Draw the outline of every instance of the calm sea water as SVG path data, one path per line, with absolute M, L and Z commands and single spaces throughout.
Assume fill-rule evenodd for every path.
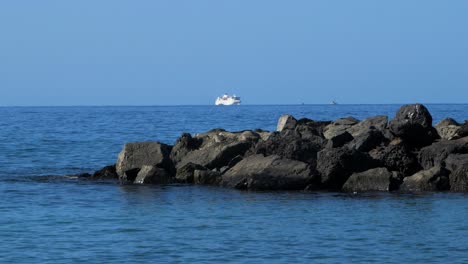
M 219 127 L 229 130 L 260 129 L 274 130 L 279 116 L 284 113 L 319 120 L 328 120 L 346 116 L 364 117 L 381 114 L 393 116 L 399 105 L 299 105 L 295 106 L 250 106 L 228 107 L 200 106 L 154 107 L 0 107 L 0 263 L 151 263 L 155 262 L 246 263 L 335 263 L 358 262 L 389 263 L 468 263 L 468 194 L 431 193 L 407 195 L 397 194 L 361 194 L 281 192 L 243 192 L 215 187 L 175 185 L 161 186 L 123 186 L 110 182 L 91 182 L 63 177 L 70 174 L 93 171 L 114 162 L 123 144 L 132 141 L 157 140 L 172 144 L 182 132 L 196 133 Z M 435 122 L 449 115 L 460 121 L 468 119 L 468 105 L 428 105 Z

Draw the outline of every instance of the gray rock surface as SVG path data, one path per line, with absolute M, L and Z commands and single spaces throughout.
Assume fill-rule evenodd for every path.
M 418 158 L 421 165 L 424 169 L 428 169 L 437 166 L 442 166 L 446 158 L 451 154 L 457 154 L 468 153 L 468 136 L 460 139 L 455 140 L 443 141 L 437 142 L 429 146 L 422 148 L 419 153 Z
M 382 191 L 392 191 L 397 189 L 400 183 L 400 180 L 397 172 L 391 172 L 384 168 L 375 168 L 363 172 L 357 173 L 352 174 L 343 186 L 343 191 L 352 192 L 359 192 Z
M 143 165 L 141 169 L 139 171 L 133 183 L 136 184 L 166 184 L 171 182 L 171 176 L 165 169 L 159 168 L 155 166 L 145 165 Z
M 116 172 L 118 175 L 121 182 L 133 182 L 141 168 L 146 165 L 157 167 L 167 170 L 170 174 L 173 170 L 171 160 L 168 158 L 172 147 L 158 142 L 136 142 L 134 143 L 129 143 L 125 144 L 122 150 L 119 154 L 116 164 Z
M 449 171 L 444 168 L 439 166 L 435 166 L 435 167 L 425 170 L 419 172 L 409 177 L 404 178 L 403 182 L 400 186 L 400 191 L 441 191 L 450 189 L 448 174 L 449 176 Z
M 274 155 L 266 157 L 260 154 L 247 157 L 235 165 L 222 176 L 222 186 L 250 190 L 302 190 L 309 184 L 315 181 L 317 176 L 313 174 L 308 164 L 298 161 L 281 158 L 280 156 Z

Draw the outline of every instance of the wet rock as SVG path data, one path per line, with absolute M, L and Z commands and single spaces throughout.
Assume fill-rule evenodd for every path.
M 184 134 L 181 138 L 178 139 L 171 153 L 171 157 L 176 166 L 177 169 L 182 167 L 189 163 L 199 164 L 209 169 L 220 168 L 226 166 L 235 156 L 242 156 L 260 140 L 260 137 L 258 133 L 251 131 L 236 132 L 234 133 L 221 130 L 213 130 L 203 134 L 198 134 L 192 137 L 188 134 Z
M 352 174 L 343 186 L 343 191 L 352 192 L 358 192 L 381 191 L 391 191 L 396 190 L 401 182 L 397 172 L 391 172 L 384 168 L 375 168 L 363 172 L 357 173 Z
M 280 132 L 284 130 L 285 129 L 294 129 L 297 123 L 297 121 L 295 118 L 290 115 L 283 115 L 278 119 L 277 129 L 276 131 Z
M 142 167 L 137 174 L 137 176 L 135 179 L 133 183 L 136 184 L 166 184 L 171 182 L 171 176 L 165 169 L 159 168 L 155 166 L 143 165 Z
M 350 149 L 346 147 L 341 148 L 325 149 L 318 153 L 317 170 L 320 174 L 322 183 L 325 188 L 339 190 L 348 179 L 351 174 L 355 172 L 361 172 L 373 168 L 378 167 L 378 162 L 372 159 L 370 156 L 355 149 Z
M 435 166 L 435 167 L 425 170 L 419 172 L 409 177 L 404 178 L 400 188 L 401 191 L 441 191 L 450 189 L 449 180 L 449 171 L 444 168 L 439 166 Z
M 317 180 L 317 175 L 314 175 L 308 164 L 298 161 L 281 158 L 279 155 L 265 156 L 260 154 L 247 157 L 238 163 L 223 175 L 221 184 L 222 186 L 248 190 L 302 190 L 308 185 Z
M 398 111 L 395 118 L 390 121 L 389 126 L 390 130 L 394 135 L 403 139 L 408 146 L 419 147 L 430 145 L 437 137 L 437 131 L 432 126 L 432 117 L 426 107 L 420 104 L 403 105 Z
M 121 182 L 124 183 L 133 182 L 136 178 L 143 165 L 152 166 L 164 169 L 170 173 L 174 171 L 173 166 L 169 156 L 171 149 L 168 145 L 157 142 L 136 142 L 134 143 L 127 143 L 119 154 L 116 165 L 116 172 L 118 175 Z
M 468 153 L 468 136 L 460 139 L 455 140 L 443 141 L 437 142 L 429 146 L 425 147 L 421 149 L 418 156 L 420 164 L 424 169 L 428 169 L 437 166 L 443 166 L 443 163 L 447 157 L 451 154 L 464 154 Z
M 104 179 L 118 179 L 119 177 L 116 171 L 116 166 L 114 165 L 109 165 L 95 172 L 91 177 L 93 179 L 103 180 Z
M 388 117 L 386 116 L 381 115 L 381 116 L 370 117 L 365 119 L 346 130 L 354 137 L 356 137 L 362 134 L 364 134 L 371 130 L 383 131 L 387 129 L 388 125 Z

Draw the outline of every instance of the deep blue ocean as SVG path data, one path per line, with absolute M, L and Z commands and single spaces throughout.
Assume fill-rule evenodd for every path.
M 99 107 L 0 107 L 0 263 L 152 263 L 159 262 L 182 263 L 403 263 L 468 263 L 468 194 L 444 193 L 401 194 L 389 193 L 352 194 L 319 192 L 246 192 L 214 187 L 178 185 L 154 186 L 122 186 L 113 182 L 93 182 L 64 176 L 93 171 L 115 162 L 118 153 L 125 142 L 155 140 L 171 144 L 184 132 L 197 133 L 217 128 L 233 131 L 252 129 L 274 130 L 279 116 L 285 113 L 317 120 L 331 120 L 347 116 L 353 116 L 360 119 L 374 115 L 387 115 L 392 118 L 400 105 L 337 105 L 247 106 L 231 107 L 199 106 Z M 427 105 L 433 116 L 435 123 L 445 117 L 450 116 L 461 122 L 468 118 L 468 105 L 440 105 Z

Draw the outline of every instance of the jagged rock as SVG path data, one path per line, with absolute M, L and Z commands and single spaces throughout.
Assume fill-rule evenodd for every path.
M 95 172 L 91 177 L 93 179 L 100 179 L 98 180 L 107 179 L 118 179 L 119 177 L 117 173 L 116 172 L 116 166 L 114 165 L 109 165 Z
M 374 160 L 368 155 L 354 149 L 350 149 L 346 147 L 340 148 L 324 149 L 318 153 L 317 166 L 317 170 L 321 176 L 321 181 L 324 187 L 331 189 L 340 189 L 352 173 L 357 172 L 361 172 L 373 168 L 378 167 L 378 162 Z
M 326 139 L 330 139 L 337 136 L 338 135 L 343 133 L 353 126 L 354 125 L 355 125 L 360 121 L 352 117 L 345 117 L 347 118 L 343 118 L 336 120 L 330 124 L 325 127 L 324 132 L 324 136 Z
M 421 166 L 419 165 L 417 157 L 407 146 L 403 144 L 400 140 L 397 139 L 389 143 L 387 147 L 380 147 L 373 150 L 368 153 L 376 160 L 379 160 L 382 165 L 387 168 L 391 171 L 396 171 L 400 172 L 404 176 L 409 176 L 421 170 Z
M 468 168 L 468 154 L 451 154 L 449 155 L 448 155 L 444 162 L 445 164 L 445 168 L 453 172 L 454 171 L 465 166 L 467 166 Z
M 280 132 L 284 130 L 285 129 L 294 129 L 297 123 L 297 120 L 293 117 L 290 115 L 283 115 L 278 119 L 277 129 L 276 131 Z
M 450 140 L 454 139 L 458 137 L 458 133 L 460 129 L 460 126 L 454 119 L 450 118 L 445 118 L 435 125 L 435 129 L 436 129 L 441 139 Z
M 444 168 L 439 166 L 435 166 L 435 167 L 425 170 L 419 172 L 409 177 L 404 178 L 403 182 L 400 186 L 400 191 L 441 191 L 450 189 L 449 180 L 449 171 Z
M 223 175 L 221 185 L 227 187 L 233 187 L 238 189 L 259 190 L 301 190 L 316 180 L 317 175 L 314 175 L 309 165 L 303 162 L 281 158 L 279 155 L 265 156 L 260 154 L 246 157 Z
M 374 129 L 370 129 L 367 131 L 359 134 L 347 145 L 351 148 L 354 148 L 358 150 L 363 152 L 367 152 L 387 142 L 388 140 L 382 133 L 381 131 Z
M 459 168 L 458 168 L 450 174 L 449 179 L 450 177 L 450 190 L 454 192 L 468 192 L 468 166 L 464 166 Z
M 255 154 L 262 154 L 266 156 L 273 155 L 278 155 L 283 158 L 301 161 L 308 163 L 315 167 L 317 156 L 317 152 L 324 148 L 326 141 L 319 136 L 314 135 L 309 131 L 306 133 L 302 134 L 296 130 L 284 130 L 280 133 L 273 133 L 266 141 L 262 141 L 255 145 L 249 152 L 250 155 Z
M 443 141 L 437 142 L 429 146 L 425 147 L 421 149 L 418 156 L 420 164 L 424 169 L 428 169 L 437 166 L 442 166 L 446 158 L 451 154 L 463 154 L 468 153 L 468 136 L 460 139 L 455 140 Z
M 147 165 L 143 165 L 139 171 L 133 183 L 138 184 L 166 184 L 171 182 L 171 176 L 165 169 L 156 167 L 156 166 Z
M 193 137 L 188 134 L 183 134 L 181 138 L 178 139 L 171 153 L 171 157 L 177 169 L 182 167 L 189 163 L 199 164 L 209 169 L 220 168 L 226 166 L 235 156 L 243 156 L 245 152 L 255 145 L 260 139 L 260 137 L 258 133 L 252 131 L 234 132 L 235 133 L 219 130 L 212 130 L 203 134 L 198 134 Z
M 343 191 L 354 192 L 382 191 L 392 191 L 397 189 L 401 181 L 397 172 L 391 172 L 384 168 L 375 168 L 363 172 L 357 173 L 352 174 L 343 186 Z
M 193 163 L 190 162 L 179 168 L 177 168 L 175 179 L 179 182 L 184 183 L 194 183 L 194 174 L 195 170 L 209 170 L 203 166 Z
M 195 184 L 202 184 L 215 185 L 220 183 L 221 179 L 221 173 L 217 171 L 207 170 L 196 170 L 195 169 L 193 178 Z
M 390 121 L 389 126 L 391 132 L 398 137 L 402 138 L 407 145 L 418 147 L 426 146 L 432 143 L 437 137 L 437 131 L 432 126 L 432 117 L 426 107 L 420 104 L 403 105 L 398 111 L 395 118 Z
M 324 131 L 326 127 L 327 126 L 332 123 L 329 121 L 316 121 L 305 118 L 298 120 L 297 124 L 295 128 L 295 131 L 300 134 L 302 139 L 312 139 L 312 140 L 317 137 L 324 138 Z
M 137 176 L 141 168 L 145 165 L 152 166 L 164 169 L 170 173 L 174 171 L 172 163 L 169 157 L 171 146 L 157 142 L 136 142 L 134 143 L 126 143 L 119 155 L 116 164 L 116 173 L 118 174 L 120 181 L 124 183 L 129 182 L 133 182 Z
M 457 135 L 458 133 L 458 137 L 467 137 L 468 135 L 468 121 L 465 121 L 464 124 L 461 125 L 460 130 L 459 128 Z
M 346 131 L 344 131 L 344 132 L 333 137 L 329 139 L 327 144 L 326 147 L 328 148 L 332 148 L 341 147 L 350 141 L 353 140 L 353 136 L 349 133 Z
M 381 115 L 381 116 L 370 117 L 365 119 L 358 123 L 352 126 L 348 129 L 346 130 L 354 137 L 356 137 L 369 131 L 374 129 L 379 131 L 383 131 L 387 129 L 388 123 L 388 117 L 386 116 Z

